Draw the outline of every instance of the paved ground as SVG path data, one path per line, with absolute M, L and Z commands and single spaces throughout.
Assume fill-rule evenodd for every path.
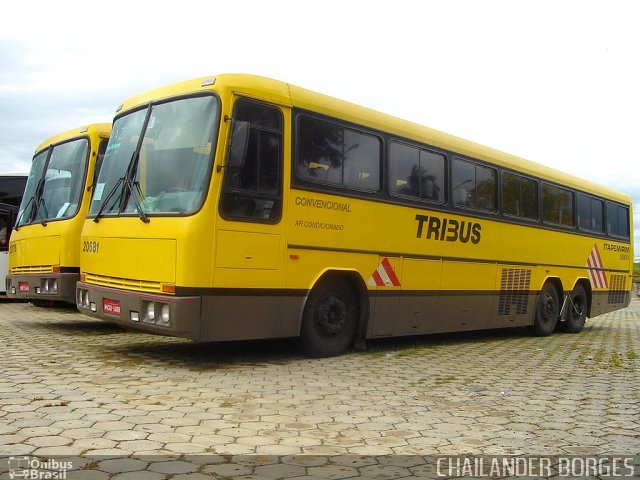
M 615 455 L 640 455 L 640 301 L 634 300 L 629 308 L 590 320 L 581 335 L 558 334 L 545 338 L 532 337 L 520 330 L 437 336 L 374 342 L 367 352 L 355 352 L 332 359 L 309 359 L 299 356 L 292 341 L 197 345 L 187 341 L 127 331 L 89 318 L 71 310 L 43 309 L 22 303 L 0 303 L 0 456 L 36 456 L 41 459 L 71 457 L 81 472 L 69 472 L 68 478 L 98 479 L 267 478 L 347 478 L 360 475 L 370 478 L 401 478 L 431 474 L 436 466 L 426 455 Z M 9 478 L 6 462 L 0 464 L 0 479 Z

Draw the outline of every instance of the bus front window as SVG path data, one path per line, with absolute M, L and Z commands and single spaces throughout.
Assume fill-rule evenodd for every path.
M 111 136 L 107 146 L 93 194 L 89 215 L 119 213 L 119 205 L 122 192 L 122 184 L 130 162 L 136 150 L 146 116 L 147 110 L 139 110 L 117 119 L 114 123 Z
M 33 159 L 24 194 L 20 205 L 16 224 L 18 227 L 29 223 L 36 212 L 36 193 L 43 182 L 44 170 L 48 156 L 48 148 L 37 154 Z
M 89 148 L 88 139 L 80 139 L 70 142 L 55 146 L 52 152 L 47 168 L 41 203 L 35 221 L 40 221 L 72 217 L 76 214 L 82 197 Z
M 217 99 L 211 95 L 177 100 L 159 104 L 128 114 L 116 120 L 105 156 L 92 203 L 90 214 L 134 214 L 142 210 L 143 215 L 182 214 L 195 212 L 201 205 L 209 176 L 210 166 L 213 156 L 214 126 L 217 115 Z
M 82 138 L 54 146 L 38 154 L 34 159 L 19 214 L 18 226 L 33 223 L 73 217 L 77 213 L 82 197 L 89 147 L 87 139 Z

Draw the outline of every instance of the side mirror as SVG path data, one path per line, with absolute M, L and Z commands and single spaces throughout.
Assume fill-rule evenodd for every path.
M 250 122 L 234 121 L 232 133 L 230 139 L 228 157 L 226 167 L 242 167 L 245 162 L 247 152 L 250 127 Z

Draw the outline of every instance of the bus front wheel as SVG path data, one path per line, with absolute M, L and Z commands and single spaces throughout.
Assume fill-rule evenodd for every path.
M 357 321 L 357 304 L 354 291 L 350 284 L 341 278 L 327 278 L 320 281 L 311 291 L 304 310 L 302 321 L 300 339 L 302 348 L 305 353 L 313 357 L 326 357 L 339 355 L 347 351 L 354 339 Z
M 534 322 L 532 328 L 534 335 L 539 336 L 548 336 L 554 332 L 559 316 L 559 297 L 556 289 L 551 283 L 546 283 L 543 287 L 539 294 L 536 307 Z
M 571 333 L 579 333 L 584 327 L 587 315 L 588 299 L 585 289 L 580 285 L 576 285 L 570 295 L 570 302 L 567 307 L 567 319 L 562 323 L 563 331 Z

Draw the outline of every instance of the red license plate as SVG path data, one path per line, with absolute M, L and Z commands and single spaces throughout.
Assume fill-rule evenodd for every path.
M 103 313 L 116 316 L 120 316 L 121 310 L 120 302 L 115 300 L 107 299 L 103 299 Z
M 22 293 L 29 293 L 30 289 L 29 288 L 29 284 L 26 282 L 19 282 L 19 292 Z

